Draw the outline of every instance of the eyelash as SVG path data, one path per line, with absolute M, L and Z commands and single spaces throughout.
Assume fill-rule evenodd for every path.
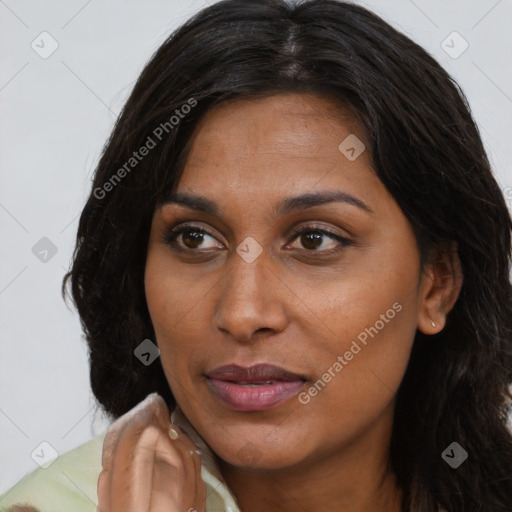
M 309 253 L 317 253 L 323 255 L 328 255 L 339 252 L 348 246 L 352 245 L 352 241 L 347 238 L 329 230 L 315 226 L 305 226 L 300 229 L 296 230 L 291 236 L 289 243 L 297 238 L 301 235 L 306 233 L 313 234 L 324 235 L 339 242 L 342 247 L 328 250 L 318 250 L 302 249 L 301 251 Z M 190 224 L 185 224 L 175 229 L 170 227 L 164 235 L 162 241 L 173 248 L 175 250 L 183 252 L 196 253 L 206 252 L 199 249 L 194 249 L 179 247 L 177 245 L 176 239 L 184 232 L 191 231 L 207 235 L 215 239 L 213 235 L 203 228 Z

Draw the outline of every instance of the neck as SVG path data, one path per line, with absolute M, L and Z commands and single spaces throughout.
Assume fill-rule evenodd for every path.
M 331 512 L 401 512 L 402 491 L 398 488 L 395 477 L 389 466 L 389 445 L 391 433 L 392 411 L 385 418 L 381 417 L 361 435 L 348 446 L 342 446 L 325 454 L 308 457 L 292 467 L 274 469 L 238 468 L 218 459 L 223 477 L 235 496 L 242 512 L 295 512 L 299 510 Z

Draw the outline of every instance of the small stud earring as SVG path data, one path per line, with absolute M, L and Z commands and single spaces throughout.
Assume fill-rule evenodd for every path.
M 432 327 L 434 327 L 435 329 L 436 325 L 434 321 L 433 321 L 431 321 Z

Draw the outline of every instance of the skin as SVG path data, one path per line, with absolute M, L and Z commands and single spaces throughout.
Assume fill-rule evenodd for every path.
M 104 439 L 102 454 L 102 468 L 97 485 L 98 503 L 97 512 L 182 512 L 204 512 L 206 501 L 206 487 L 201 478 L 201 459 L 199 454 L 191 453 L 197 448 L 177 425 L 172 425 L 176 438 L 169 436 L 170 423 L 169 412 L 163 399 L 158 394 L 153 393 L 131 410 L 116 420 L 110 427 Z
M 195 130 L 190 153 L 176 191 L 206 197 L 217 204 L 221 215 L 209 215 L 171 202 L 154 211 L 148 248 L 144 288 L 165 374 L 180 408 L 218 458 L 219 465 L 243 512 L 270 511 L 399 512 L 402 494 L 387 463 L 396 394 L 408 363 L 416 328 L 429 335 L 440 331 L 463 283 L 455 247 L 439 251 L 422 273 L 416 241 L 410 224 L 374 172 L 368 149 L 352 162 L 337 147 L 351 133 L 369 146 L 356 122 L 327 99 L 313 94 L 280 94 L 265 99 L 237 101 L 220 105 L 209 111 Z M 349 350 L 353 341 L 398 302 L 401 308 L 305 406 L 296 397 L 265 411 L 240 412 L 223 405 L 211 392 L 203 373 L 221 365 L 234 362 L 245 367 L 266 361 L 307 377 L 306 391 Z M 272 208 L 285 197 L 323 190 L 342 191 L 364 202 L 370 211 L 346 202 L 334 202 L 275 216 Z M 292 233 L 305 226 L 329 230 L 351 240 L 347 246 L 325 235 L 318 240 Z M 248 236 L 256 240 L 263 252 L 250 264 L 235 251 Z M 166 231 L 184 223 L 196 226 L 175 240 L 174 245 L 164 242 Z M 209 231 L 201 238 L 195 231 L 199 228 Z

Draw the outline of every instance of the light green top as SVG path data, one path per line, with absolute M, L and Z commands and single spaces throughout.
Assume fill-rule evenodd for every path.
M 72 512 L 96 512 L 97 496 L 96 484 L 101 468 L 101 457 L 103 440 L 105 432 L 95 438 L 60 456 L 46 469 L 39 468 L 28 474 L 12 488 L 0 497 L 0 512 L 6 512 L 11 505 L 18 504 L 30 505 L 42 512 Z

